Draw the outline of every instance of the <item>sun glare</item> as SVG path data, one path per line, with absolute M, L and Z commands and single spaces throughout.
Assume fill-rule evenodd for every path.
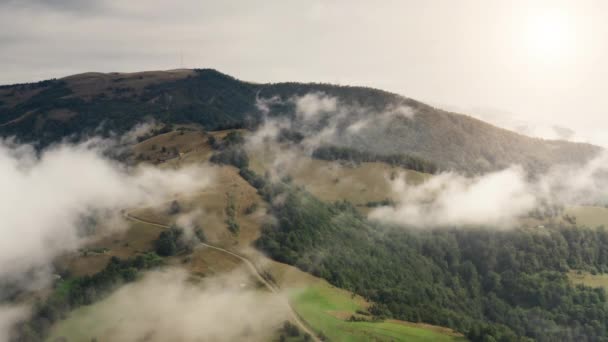
M 546 62 L 556 62 L 565 61 L 575 48 L 575 26 L 571 17 L 566 12 L 553 10 L 535 14 L 530 16 L 528 23 L 526 32 L 527 36 L 528 49 L 533 58 Z

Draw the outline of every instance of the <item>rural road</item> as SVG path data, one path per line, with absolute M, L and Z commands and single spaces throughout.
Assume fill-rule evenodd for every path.
M 230 255 L 242 261 L 256 278 L 259 281 L 271 292 L 281 296 L 284 299 L 287 306 L 293 319 L 302 330 L 310 335 L 313 340 L 318 342 L 322 341 L 317 336 L 302 320 L 290 304 L 287 298 L 283 297 L 278 288 L 263 277 L 261 273 L 249 259 L 243 256 L 220 247 L 201 242 L 201 245 Z M 133 216 L 127 212 L 123 215 L 128 219 L 138 222 L 164 228 L 170 228 L 170 226 L 153 222 Z

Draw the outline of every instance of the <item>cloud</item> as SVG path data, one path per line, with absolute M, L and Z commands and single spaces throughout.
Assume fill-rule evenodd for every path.
M 511 227 L 517 223 L 518 218 L 525 216 L 534 210 L 545 210 L 548 206 L 583 205 L 605 205 L 608 201 L 608 154 L 603 154 L 584 165 L 576 166 L 560 166 L 532 179 L 519 167 L 515 166 L 499 171 L 471 178 L 450 172 L 432 176 L 421 184 L 414 185 L 408 184 L 406 176 L 402 175 L 393 180 L 386 179 L 391 185 L 395 205 L 376 208 L 369 213 L 370 219 L 391 223 L 423 227 L 465 226 L 478 225 L 503 228 Z
M 516 167 L 474 178 L 469 178 L 453 173 L 444 173 L 433 177 L 419 185 L 408 185 L 405 176 L 397 177 L 392 183 L 392 189 L 395 194 L 397 203 L 395 207 L 387 206 L 378 208 L 370 212 L 369 218 L 386 222 L 427 227 L 432 226 L 486 225 L 503 226 L 512 224 L 516 218 L 527 213 L 535 207 L 538 199 L 530 192 L 522 169 Z
M 543 175 L 531 180 L 523 169 L 515 165 L 500 171 L 471 178 L 455 173 L 444 173 L 433 177 L 419 185 L 409 185 L 404 177 L 390 181 L 396 205 L 378 208 L 370 212 L 370 219 L 424 227 L 485 225 L 503 228 L 513 226 L 519 218 L 537 209 L 543 211 L 552 206 L 561 206 L 571 204 L 603 204 L 608 202 L 604 193 L 608 192 L 608 157 L 604 155 L 584 165 L 556 167 Z M 324 144 L 343 146 L 362 146 L 379 136 L 398 120 L 416 120 L 416 111 L 397 102 L 379 110 L 351 103 L 346 103 L 322 93 L 311 93 L 300 97 L 296 97 L 281 101 L 274 97 L 262 104 L 267 118 L 257 131 L 249 137 L 248 149 L 262 158 L 271 176 L 275 180 L 287 175 L 290 171 L 302 166 L 301 155 L 309 156 L 318 147 Z M 291 118 L 273 116 L 273 105 L 283 105 L 288 102 L 295 106 L 296 115 Z M 302 138 L 298 144 L 277 144 L 284 130 L 298 132 Z
M 304 121 L 317 121 L 319 116 L 324 113 L 328 113 L 335 112 L 337 108 L 337 99 L 326 95 L 322 93 L 311 93 L 292 99 L 296 106 L 296 114 L 298 118 Z
M 372 127 L 381 128 L 383 129 L 388 127 L 394 120 L 399 118 L 408 119 L 413 119 L 415 115 L 415 111 L 411 107 L 402 105 L 389 105 L 385 110 L 379 113 L 370 112 L 370 109 L 363 109 L 363 113 L 362 118 L 349 125 L 346 130 L 349 134 L 360 134 L 365 129 Z
M 96 229 L 99 234 L 126 228 L 120 217 L 120 210 L 132 207 L 157 205 L 178 193 L 195 191 L 206 186 L 212 176 L 209 169 L 193 166 L 177 170 L 163 170 L 149 166 L 127 167 L 106 157 L 103 148 L 105 144 L 88 141 L 77 144 L 58 144 L 38 153 L 30 146 L 16 144 L 9 140 L 0 140 L 0 187 L 3 191 L 0 206 L 0 228 L 2 235 L 0 242 L 0 279 L 6 280 L 23 276 L 27 271 L 47 268 L 55 256 L 63 252 L 73 250 L 91 238 L 86 230 Z M 84 225 L 83 222 L 91 222 L 90 217 L 102 223 L 93 227 Z
M 27 318 L 29 311 L 27 307 L 23 306 L 0 306 L 0 341 L 9 341 L 10 331 L 11 327 L 15 324 Z
M 159 128 L 159 124 L 154 120 L 148 120 L 150 121 L 143 122 L 136 125 L 130 130 L 120 137 L 120 144 L 131 144 L 136 143 L 138 139 L 147 135 L 151 133 L 154 129 Z
M 390 103 L 382 109 L 377 109 L 359 105 L 355 103 L 347 103 L 336 97 L 320 92 L 313 92 L 300 96 L 296 96 L 283 100 L 275 96 L 268 98 L 256 98 L 256 106 L 264 116 L 264 122 L 256 132 L 252 135 L 251 142 L 256 145 L 262 142 L 277 139 L 281 130 L 290 130 L 300 133 L 303 138 L 300 143 L 309 153 L 321 144 L 331 144 L 340 143 L 344 144 L 354 137 L 365 135 L 368 128 L 386 128 L 396 120 L 412 120 L 415 116 L 415 109 L 399 103 Z M 287 105 L 293 105 L 295 114 L 290 120 L 285 117 L 273 116 L 273 106 Z
M 102 302 L 96 305 L 95 320 L 99 322 L 113 322 L 109 325 L 97 324 L 93 333 L 98 340 L 121 341 L 135 341 L 145 339 L 149 341 L 195 341 L 199 340 L 218 341 L 237 341 L 242 340 L 255 341 L 270 340 L 272 334 L 289 315 L 287 303 L 277 295 L 256 289 L 252 284 L 250 279 L 243 270 L 209 278 L 205 278 L 199 283 L 194 282 L 185 271 L 178 269 L 166 269 L 168 270 L 151 272 L 138 282 L 124 286 Z
M 385 108 L 377 109 L 359 105 L 355 103 L 346 103 L 338 98 L 321 92 L 314 92 L 303 95 L 282 99 L 277 96 L 265 98 L 258 96 L 256 100 L 256 107 L 262 114 L 262 124 L 251 134 L 247 136 L 246 150 L 251 154 L 262 158 L 272 179 L 276 180 L 287 175 L 288 170 L 293 169 L 295 165 L 301 165 L 300 156 L 311 156 L 315 149 L 323 145 L 330 145 L 351 146 L 354 139 L 365 140 L 370 133 L 376 134 L 378 130 L 384 130 L 396 120 L 414 120 L 416 111 L 410 107 L 397 103 L 388 104 Z M 287 106 L 292 106 L 294 110 L 293 115 L 277 115 Z M 294 143 L 286 144 L 285 135 L 299 136 Z
M 198 222 L 200 218 L 204 216 L 203 210 L 199 208 L 196 209 L 183 214 L 180 214 L 177 218 L 175 222 L 176 225 L 184 230 L 184 237 L 187 241 L 193 239 L 196 235 L 196 228 L 202 228 L 198 226 Z

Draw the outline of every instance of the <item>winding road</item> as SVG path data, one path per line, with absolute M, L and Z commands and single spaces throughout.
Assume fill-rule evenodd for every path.
M 317 336 L 304 322 L 292 307 L 287 298 L 286 298 L 280 293 L 279 288 L 265 279 L 262 274 L 248 258 L 220 247 L 201 242 L 201 245 L 224 253 L 236 258 L 237 258 L 245 264 L 251 273 L 255 276 L 257 280 L 264 284 L 267 289 L 273 293 L 278 295 L 284 300 L 294 322 L 295 321 L 299 328 L 310 335 L 314 341 L 321 342 L 321 341 Z M 164 228 L 170 228 L 170 226 L 150 221 L 133 216 L 127 212 L 123 215 L 129 220 Z

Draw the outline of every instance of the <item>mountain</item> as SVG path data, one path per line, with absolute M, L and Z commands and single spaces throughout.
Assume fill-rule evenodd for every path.
M 473 173 L 486 172 L 518 164 L 530 171 L 542 171 L 553 165 L 563 163 L 583 163 L 601 151 L 599 147 L 587 144 L 532 138 L 499 128 L 468 116 L 445 111 L 399 95 L 371 88 L 312 83 L 291 83 L 261 84 L 245 82 L 211 69 L 180 70 L 127 73 L 87 73 L 34 83 L 0 86 L 0 137 L 16 136 L 20 141 L 37 142 L 41 147 L 68 137 L 76 138 L 89 134 L 121 133 L 147 118 L 170 124 L 200 123 L 206 130 L 256 127 L 262 120 L 263 114 L 256 104 L 257 99 L 279 98 L 284 100 L 312 93 L 324 94 L 338 99 L 340 105 L 350 108 L 364 108 L 368 110 L 350 113 L 351 119 L 367 119 L 399 106 L 406 106 L 414 112 L 414 118 L 400 117 L 383 126 L 374 124 L 361 132 L 339 135 L 334 144 L 377 154 L 405 154 L 423 158 L 433 162 L 442 169 Z M 294 117 L 294 106 L 284 105 L 270 115 Z

